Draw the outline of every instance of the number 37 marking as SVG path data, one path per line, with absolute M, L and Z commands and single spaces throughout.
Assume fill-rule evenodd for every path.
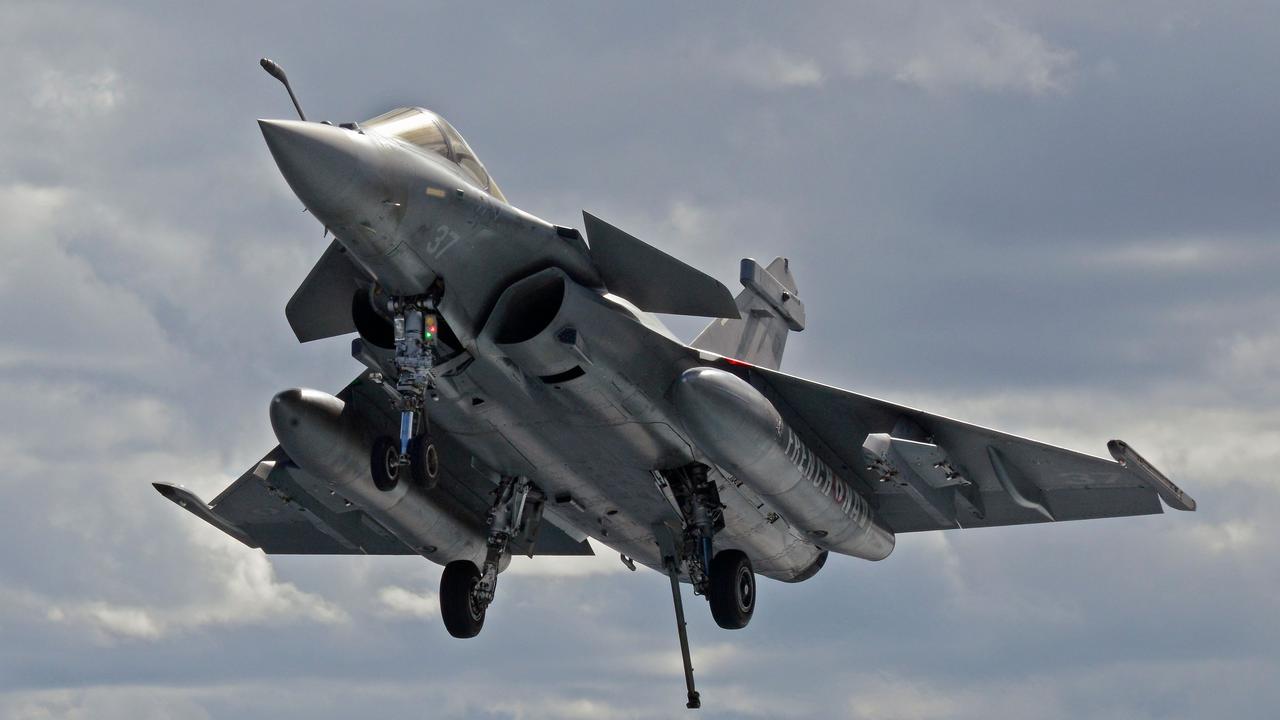
M 443 255 L 449 248 L 461 239 L 459 234 L 446 225 L 440 225 L 435 230 L 431 238 L 427 243 L 425 247 L 426 251 L 434 256 L 439 257 Z

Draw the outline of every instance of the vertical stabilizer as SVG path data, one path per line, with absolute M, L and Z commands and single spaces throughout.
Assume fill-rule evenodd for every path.
M 788 332 L 803 330 L 805 321 L 804 306 L 797 296 L 797 288 L 786 258 L 776 258 L 764 269 L 752 259 L 748 258 L 741 261 L 740 276 L 744 289 L 735 299 L 742 318 L 713 320 L 692 342 L 690 346 L 775 370 L 779 368 Z

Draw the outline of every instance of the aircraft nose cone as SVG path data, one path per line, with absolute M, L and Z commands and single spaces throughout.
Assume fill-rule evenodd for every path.
M 338 219 L 349 210 L 353 188 L 368 161 L 364 147 L 346 130 L 318 123 L 288 120 L 258 120 L 265 141 L 283 176 L 302 202 L 323 221 Z

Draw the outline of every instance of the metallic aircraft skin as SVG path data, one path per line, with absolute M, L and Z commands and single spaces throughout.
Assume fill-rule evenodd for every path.
M 889 557 L 897 533 L 1151 514 L 1196 508 L 1195 501 L 1121 440 L 1107 445 L 1114 461 L 1055 447 L 783 374 L 778 369 L 788 332 L 803 330 L 806 317 L 786 258 L 765 265 L 743 258 L 737 299 L 720 282 L 585 212 L 586 234 L 539 219 L 509 204 L 459 133 L 441 118 L 421 108 L 401 108 L 356 125 L 260 119 L 261 132 L 286 182 L 334 240 L 285 309 L 300 342 L 358 332 L 351 354 L 368 369 L 336 396 L 314 390 L 288 389 L 271 400 L 271 421 L 280 444 L 209 504 L 177 485 L 155 483 L 160 493 L 248 546 L 283 554 L 415 554 L 445 566 L 440 593 L 442 621 L 456 638 L 477 634 L 511 554 L 592 555 L 587 537 L 668 576 L 672 589 L 691 709 L 701 703 L 693 683 L 679 582 L 691 583 L 722 628 L 744 628 L 755 610 L 755 574 L 786 582 L 801 582 L 818 572 L 832 552 L 874 561 Z M 714 318 L 690 345 L 675 339 L 653 312 Z M 261 65 L 289 87 L 282 69 L 265 59 Z
M 577 282 L 596 288 L 601 280 L 584 251 L 558 235 L 554 226 L 495 198 L 475 186 L 447 160 L 394 138 L 321 124 L 284 120 L 259 121 L 266 141 L 283 175 L 311 213 L 324 224 L 388 295 L 412 295 L 426 292 L 439 277 L 450 280 L 440 310 L 465 346 L 471 344 L 500 292 L 513 282 L 547 266 L 558 266 Z M 444 193 L 427 195 L 429 189 Z
M 568 494 L 583 511 L 564 510 L 558 516 L 581 532 L 652 568 L 662 570 L 652 525 L 678 519 L 655 485 L 652 470 L 677 467 L 705 458 L 683 434 L 682 424 L 667 394 L 680 373 L 698 363 L 698 356 L 659 330 L 660 321 L 629 304 L 588 289 L 602 284 L 582 244 L 559 235 L 555 227 L 479 190 L 446 161 L 393 138 L 315 123 L 272 119 L 259 124 L 282 173 L 301 200 L 388 294 L 407 295 L 424 292 L 439 278 L 446 286 L 438 309 L 463 346 L 464 354 L 453 361 L 467 366 L 455 373 L 441 365 L 441 399 L 430 405 L 431 422 L 460 441 L 485 466 L 504 475 L 528 477 L 551 496 Z M 565 289 L 584 316 L 574 319 L 593 367 L 609 375 L 584 392 L 568 392 L 523 378 L 555 375 L 555 368 L 534 368 L 541 358 L 527 360 L 513 373 L 511 354 L 484 325 L 503 293 L 539 271 L 563 274 Z M 717 547 L 745 550 L 760 574 L 787 582 L 810 576 L 823 551 L 780 522 L 771 522 L 758 497 L 744 486 L 729 482 L 721 495 L 726 526 L 716 537 Z M 458 558 L 432 558 L 443 564 Z
M 702 464 L 715 476 L 724 517 L 715 546 L 746 551 L 759 575 L 792 582 L 811 577 L 831 550 L 878 561 L 892 551 L 894 533 L 848 479 L 857 472 L 846 463 L 834 471 L 790 429 L 770 403 L 739 378 L 709 367 L 723 357 L 677 341 L 655 317 L 610 292 L 582 234 L 546 222 L 514 207 L 443 155 L 359 124 L 341 127 L 298 120 L 260 120 L 261 131 L 285 179 L 383 298 L 437 293 L 437 310 L 461 346 L 436 367 L 429 422 L 457 442 L 476 465 L 499 477 L 527 477 L 549 497 L 569 499 L 549 506 L 549 519 L 575 536 L 589 536 L 654 569 L 663 569 L 654 524 L 688 524 L 654 472 Z M 935 498 L 954 482 L 955 505 L 969 507 L 974 525 L 983 521 L 987 503 L 936 446 L 914 442 L 909 430 L 868 438 L 865 457 L 892 466 L 875 448 L 937 451 L 933 467 L 946 469 L 946 479 L 897 483 L 945 527 L 968 525 Z M 987 451 L 1012 501 L 1052 521 L 1050 510 L 1020 494 L 994 447 Z M 754 466 L 765 466 L 773 479 L 793 489 L 789 507 L 757 483 L 741 482 Z M 460 558 L 479 562 L 481 543 L 470 542 L 452 554 L 423 553 L 441 565 Z M 823 528 L 844 509 L 850 528 L 815 530 L 790 511 L 824 518 Z M 734 415 L 758 414 L 755 425 L 776 425 L 776 437 L 750 436 Z M 528 316 L 548 292 L 557 298 L 554 316 Z M 740 413 L 712 396 L 740 387 Z M 691 392 L 692 369 L 713 393 Z M 781 444 L 777 457 L 754 452 L 770 442 Z M 586 376 L 573 382 L 552 382 L 566 371 Z M 803 305 L 799 322 L 783 312 L 792 329 L 803 328 Z M 789 481 L 786 468 L 800 470 Z

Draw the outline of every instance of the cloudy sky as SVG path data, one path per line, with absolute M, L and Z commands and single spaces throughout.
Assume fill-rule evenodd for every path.
M 357 121 L 404 103 L 436 108 L 462 130 L 514 204 L 556 223 L 578 225 L 584 207 L 733 284 L 739 257 L 792 257 L 810 327 L 791 341 L 784 370 L 1100 455 L 1112 436 L 1127 440 L 1200 501 L 1199 513 L 903 537 L 886 563 L 834 558 L 814 580 L 794 586 L 762 580 L 760 609 L 747 631 L 719 632 L 699 602 L 690 606 L 695 662 L 709 717 L 844 717 L 873 719 L 1271 717 L 1280 701 L 1280 532 L 1280 280 L 1280 7 L 1258 2 L 1075 2 L 698 5 L 349 3 L 345 6 L 0 2 L 0 696 L 2 718 L 661 718 L 685 713 L 666 580 L 649 570 L 628 574 L 608 551 L 592 561 L 516 561 L 477 641 L 452 641 L 436 617 L 437 567 L 413 558 L 271 558 L 245 548 L 164 501 L 148 484 L 177 481 L 210 498 L 274 443 L 265 410 L 273 392 L 296 384 L 336 390 L 358 371 L 341 339 L 298 346 L 284 321 L 283 305 L 326 244 L 274 168 L 253 120 L 292 114 L 284 91 L 256 66 L 263 54 L 282 62 L 313 117 Z

